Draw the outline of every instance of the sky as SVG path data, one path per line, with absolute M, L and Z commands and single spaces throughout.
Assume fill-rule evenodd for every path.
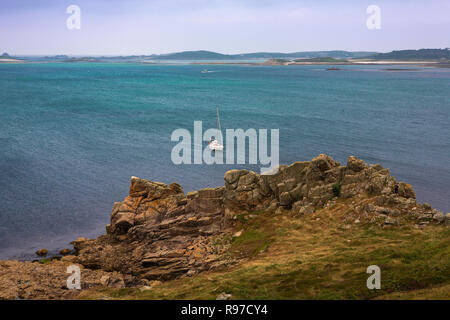
M 367 51 L 387 52 L 391 50 L 450 47 L 450 0 L 323 0 L 319 1 L 283 0 L 132 0 L 0 0 L 0 52 L 7 52 L 11 55 L 53 55 L 57 54 L 80 55 L 128 55 L 157 54 L 191 50 L 207 50 L 229 54 L 255 52 L 286 52 L 332 50 Z M 380 29 L 368 29 L 366 22 L 370 15 L 366 11 L 371 4 L 380 7 Z M 65 12 L 70 5 L 77 5 L 80 9 L 80 29 L 68 29 L 66 22 L 71 15 Z

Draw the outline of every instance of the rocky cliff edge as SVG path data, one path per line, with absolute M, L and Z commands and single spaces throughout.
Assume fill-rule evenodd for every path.
M 33 286 L 36 281 L 42 283 L 40 275 L 23 283 L 24 274 L 30 274 L 30 270 L 56 270 L 61 279 L 57 281 L 61 297 L 68 296 L 62 283 L 63 265 L 78 264 L 93 279 L 98 276 L 98 280 L 84 284 L 85 288 L 99 285 L 120 287 L 148 285 L 153 281 L 163 281 L 186 276 L 192 276 L 203 271 L 234 264 L 238 261 L 226 254 L 231 236 L 235 230 L 239 214 L 259 211 L 279 213 L 287 211 L 296 215 L 311 215 L 316 211 L 332 206 L 342 199 L 353 199 L 346 219 L 358 223 L 376 224 L 381 228 L 395 228 L 407 220 L 413 220 L 416 228 L 422 229 L 432 224 L 450 225 L 450 217 L 426 204 L 417 203 L 415 193 L 411 185 L 396 180 L 389 171 L 378 164 L 369 165 L 354 156 L 350 156 L 345 167 L 327 155 L 322 154 L 312 160 L 280 166 L 275 175 L 262 175 L 246 170 L 230 170 L 224 175 L 225 185 L 217 188 L 207 188 L 185 194 L 181 186 L 176 183 L 168 184 L 132 177 L 128 196 L 121 202 L 115 202 L 111 215 L 111 221 L 106 227 L 106 234 L 96 239 L 80 238 L 73 242 L 75 255 L 65 257 L 60 261 L 44 265 L 28 262 L 1 262 L 0 267 L 0 298 L 24 297 L 29 298 L 46 298 L 58 296 L 51 281 L 40 287 Z

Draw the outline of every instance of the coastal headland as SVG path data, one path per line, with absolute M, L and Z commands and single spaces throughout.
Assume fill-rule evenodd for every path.
M 322 154 L 311 160 L 285 165 L 274 175 L 262 175 L 246 170 L 231 170 L 225 173 L 224 186 L 185 193 L 178 183 L 165 184 L 132 176 L 128 195 L 123 201 L 114 203 L 106 234 L 95 239 L 79 238 L 73 242 L 73 251 L 68 255 L 32 261 L 0 261 L 0 299 L 214 299 L 222 297 L 234 299 L 315 299 L 426 298 L 448 298 L 450 293 L 450 217 L 424 203 L 418 203 L 412 185 L 397 180 L 379 164 L 370 165 L 352 155 L 344 166 L 327 155 Z M 366 267 L 377 264 L 383 272 L 382 290 L 369 290 L 366 286 Z M 67 289 L 67 267 L 74 265 L 81 269 L 81 289 Z

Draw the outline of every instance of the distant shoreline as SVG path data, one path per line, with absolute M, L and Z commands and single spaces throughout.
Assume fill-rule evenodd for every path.
M 93 60 L 78 59 L 68 60 L 55 60 L 31 61 L 15 59 L 0 59 L 0 64 L 23 64 L 46 63 L 130 63 L 134 63 L 150 65 L 170 64 L 171 65 L 183 64 L 194 65 L 231 65 L 254 66 L 344 66 L 348 65 L 365 66 L 373 65 L 380 66 L 396 65 L 401 66 L 431 67 L 436 68 L 450 68 L 450 61 L 442 61 L 442 62 L 434 60 L 430 61 L 424 60 L 417 61 L 405 60 L 359 60 L 337 61 L 277 61 L 277 59 L 269 59 L 263 62 L 237 61 L 191 61 L 193 60 L 180 61 L 176 63 L 153 61 L 133 61 L 129 60 L 123 61 Z
M 10 64 L 13 63 L 26 63 L 26 61 L 17 59 L 12 59 L 12 58 L 10 59 L 0 59 L 0 63 Z
M 97 62 L 126 63 L 159 64 L 169 64 L 173 63 L 211 65 L 261 65 L 341 65 L 415 65 L 450 68 L 450 49 L 429 48 L 416 50 L 396 50 L 385 53 L 366 51 L 349 51 L 339 50 L 317 51 L 304 51 L 287 53 L 279 52 L 260 52 L 233 54 L 225 54 L 206 50 L 186 51 L 163 54 L 115 56 L 71 56 L 64 54 L 60 54 L 52 56 L 12 56 L 5 52 L 0 58 L 0 63 L 47 62 Z
M 427 60 L 417 61 L 394 60 L 392 61 L 386 60 L 380 61 L 360 60 L 340 62 L 330 62 L 294 61 L 282 62 L 274 61 L 274 59 L 270 59 L 262 63 L 254 62 L 256 63 L 246 62 L 216 62 L 218 61 L 210 62 L 192 62 L 189 64 L 200 65 L 217 65 L 221 64 L 234 65 L 246 65 L 269 66 L 279 66 L 302 65 L 321 65 L 325 66 L 334 65 L 400 65 L 432 67 L 450 67 L 450 62 L 426 61 Z

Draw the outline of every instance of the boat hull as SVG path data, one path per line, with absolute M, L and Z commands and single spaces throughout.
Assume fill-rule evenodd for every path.
M 209 148 L 212 150 L 222 151 L 224 147 L 222 146 L 224 145 L 211 145 L 210 143 Z

